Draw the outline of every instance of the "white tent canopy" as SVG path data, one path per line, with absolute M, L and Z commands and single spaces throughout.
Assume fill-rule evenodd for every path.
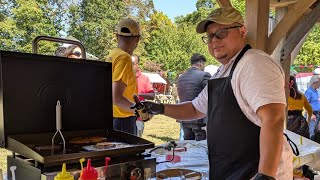
M 219 67 L 214 65 L 209 65 L 205 67 L 204 70 L 206 72 L 208 72 L 212 75 L 216 73 Z
M 159 74 L 153 73 L 148 73 L 142 72 L 142 74 L 147 76 L 150 80 L 151 83 L 158 83 L 167 84 L 167 83 Z

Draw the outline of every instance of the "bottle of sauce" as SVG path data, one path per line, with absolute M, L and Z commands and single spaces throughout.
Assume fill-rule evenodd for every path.
M 84 170 L 82 170 L 80 178 L 77 180 L 98 180 L 99 178 L 98 179 L 98 174 L 97 170 L 93 169 L 95 168 L 91 166 L 91 159 L 88 159 L 87 165 L 88 166 L 82 169 Z
M 69 173 L 71 172 L 67 172 L 66 169 L 66 165 L 64 162 L 62 166 L 62 171 L 57 174 L 54 178 L 54 180 L 74 180 L 74 176 Z
M 140 102 L 142 101 L 140 101 L 138 96 L 137 95 L 133 95 L 133 98 L 135 102 L 134 106 L 131 108 L 133 108 L 137 111 L 136 112 L 142 120 L 142 121 L 146 122 L 146 121 L 150 120 L 150 117 L 148 113 L 145 105 Z

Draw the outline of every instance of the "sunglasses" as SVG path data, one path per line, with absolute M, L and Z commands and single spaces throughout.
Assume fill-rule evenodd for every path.
M 81 57 L 82 53 L 81 55 L 81 52 L 77 51 L 73 52 L 69 55 L 73 55 L 77 57 Z
M 202 38 L 203 42 L 207 44 L 210 43 L 211 43 L 212 40 L 215 36 L 218 39 L 225 39 L 223 38 L 227 37 L 228 33 L 228 30 L 231 29 L 242 27 L 243 26 L 234 26 L 226 28 L 216 31 L 215 33 L 208 34 L 203 36 Z

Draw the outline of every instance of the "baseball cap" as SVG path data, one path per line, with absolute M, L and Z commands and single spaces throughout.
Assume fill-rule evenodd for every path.
M 320 68 L 316 68 L 313 72 L 314 75 L 320 75 Z
M 209 22 L 214 22 L 220 24 L 228 25 L 233 23 L 237 23 L 243 25 L 244 23 L 243 17 L 241 15 L 239 11 L 232 7 L 223 7 L 214 10 L 208 15 L 206 19 L 199 22 L 196 28 L 197 33 L 204 33 L 206 30 L 206 24 Z
M 128 18 L 121 20 L 118 24 L 118 25 L 116 29 L 116 34 L 124 36 L 140 36 L 140 27 L 138 23 L 134 20 L 130 18 Z
M 56 49 L 55 54 L 57 56 L 64 57 L 68 57 L 77 46 L 75 45 L 65 44 L 61 46 L 60 46 Z

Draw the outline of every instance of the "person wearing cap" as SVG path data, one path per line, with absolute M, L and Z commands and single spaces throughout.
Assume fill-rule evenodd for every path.
M 174 105 L 170 104 L 162 104 L 151 102 L 143 102 L 149 109 L 149 114 L 163 114 L 172 118 L 185 121 L 202 118 L 208 115 L 207 126 L 207 134 L 209 169 L 209 179 L 224 179 L 241 180 L 245 179 L 266 180 L 272 180 L 276 179 L 283 180 L 293 179 L 293 157 L 292 150 L 283 133 L 284 127 L 286 100 L 284 85 L 284 73 L 280 65 L 266 53 L 259 50 L 251 49 L 250 45 L 246 44 L 247 29 L 244 25 L 244 21 L 239 11 L 231 7 L 217 8 L 210 13 L 206 19 L 199 22 L 196 29 L 197 33 L 205 33 L 202 39 L 207 46 L 209 53 L 222 64 L 203 90 L 194 100 Z
M 81 49 L 76 45 L 69 44 L 65 44 L 63 45 L 58 47 L 56 51 L 55 50 L 55 54 L 56 56 L 65 57 L 77 59 L 81 59 L 82 57 Z
M 64 57 L 76 59 L 83 59 L 84 57 L 84 55 L 83 55 L 80 47 L 74 44 L 70 44 L 64 43 L 64 44 L 58 47 L 55 52 L 55 55 L 60 57 Z M 99 58 L 87 52 L 86 53 L 86 60 L 92 60 L 99 61 Z M 68 36 L 64 38 L 68 40 L 76 41 L 80 42 L 79 40 L 72 36 Z
M 312 113 L 313 115 L 309 124 L 309 130 L 310 138 L 313 140 L 319 141 L 318 140 L 315 136 L 316 133 L 319 134 L 319 129 L 318 125 L 320 120 L 320 106 L 318 90 L 317 90 L 320 86 L 320 80 L 319 75 L 313 75 L 310 80 L 308 84 L 309 88 L 305 91 L 305 95 L 307 100 L 310 104 L 312 108 L 313 112 Z
M 131 57 L 138 44 L 140 37 L 140 26 L 134 19 L 127 18 L 120 21 L 117 26 L 116 31 L 116 35 L 118 42 L 118 46 L 112 50 L 106 58 L 106 61 L 112 62 L 112 86 L 113 108 L 113 129 L 129 133 L 135 135 L 137 134 L 136 121 L 137 119 L 134 110 L 129 108 L 134 105 L 133 95 L 138 93 L 138 89 L 136 77 L 133 68 Z

